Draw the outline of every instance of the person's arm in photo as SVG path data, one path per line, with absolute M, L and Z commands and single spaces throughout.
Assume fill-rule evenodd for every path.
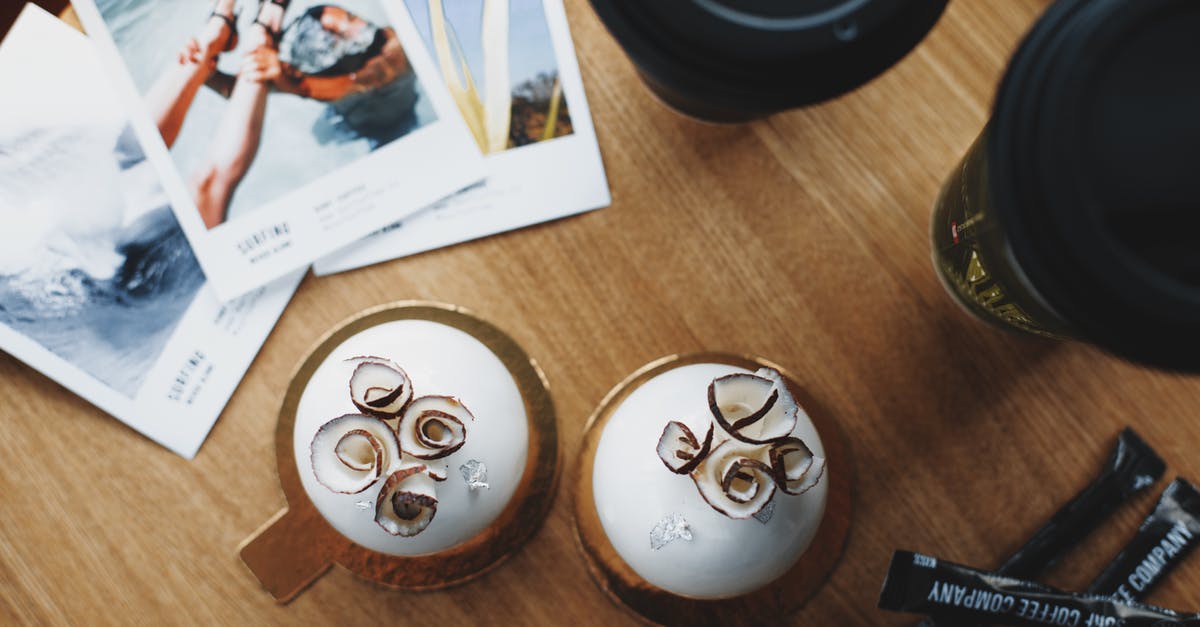
M 205 82 L 205 86 L 223 98 L 228 99 L 231 95 L 237 80 L 236 75 L 229 74 L 216 70 L 209 77 Z
M 217 55 L 232 48 L 236 41 L 233 18 L 234 0 L 218 0 L 213 12 L 198 38 L 189 38 L 177 55 L 176 62 L 167 66 L 147 91 L 146 102 L 166 145 L 171 148 L 177 138 L 194 98 L 211 73 L 215 72 Z
M 387 27 L 381 31 L 386 39 L 379 54 L 370 59 L 358 72 L 354 73 L 355 80 L 364 90 L 368 90 L 385 85 L 412 71 L 408 58 L 393 29 Z
M 253 162 L 260 146 L 267 95 L 271 85 L 277 80 L 280 72 L 277 44 L 287 0 L 272 0 L 263 4 L 251 34 L 254 49 L 247 54 L 229 99 L 229 103 L 211 141 L 204 165 L 197 172 L 193 181 L 193 190 L 196 203 L 206 227 L 211 229 L 225 221 L 232 196 Z
M 360 91 L 353 77 L 349 75 L 322 77 L 306 75 L 292 66 L 285 64 L 281 64 L 281 70 L 274 86 L 278 91 L 324 102 L 330 102 L 338 100 L 352 93 Z

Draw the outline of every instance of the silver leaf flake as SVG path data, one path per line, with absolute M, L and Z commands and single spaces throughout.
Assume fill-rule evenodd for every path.
M 477 460 L 472 459 L 459 467 L 464 480 L 471 491 L 479 489 L 490 489 L 487 479 L 487 469 L 485 464 Z
M 653 529 L 650 534 L 650 541 L 652 550 L 658 550 L 676 539 L 681 539 L 692 542 L 693 538 L 689 523 L 679 513 L 672 513 L 660 521 Z
M 1137 475 L 1134 482 L 1133 491 L 1137 491 L 1154 484 L 1156 480 L 1155 477 L 1147 475 Z
M 364 500 L 362 501 L 355 502 L 355 506 L 360 510 L 368 510 L 372 508 L 372 502 Z
M 774 515 L 776 507 L 776 503 L 773 499 L 765 505 L 761 510 L 753 515 L 754 518 L 764 525 L 768 523 Z

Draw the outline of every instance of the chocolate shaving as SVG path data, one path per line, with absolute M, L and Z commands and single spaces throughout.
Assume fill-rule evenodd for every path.
M 465 432 L 465 425 L 456 417 L 448 413 L 437 410 L 425 410 L 419 417 L 415 432 L 415 436 L 422 445 L 431 449 L 435 449 L 454 439 L 454 432 L 452 427 L 446 425 L 441 421 L 448 421 L 457 425 L 460 431 Z M 428 436 L 427 428 L 430 423 L 436 423 L 443 431 L 443 435 L 449 434 L 449 438 L 440 438 L 435 441 Z M 461 446 L 464 442 L 459 442 L 457 446 Z
M 825 470 L 825 459 L 815 455 L 803 440 L 791 435 L 803 412 L 788 389 L 785 379 L 775 370 L 764 368 L 754 374 L 738 373 L 715 378 L 707 387 L 707 400 L 712 417 L 703 445 L 688 426 L 673 420 L 664 427 L 656 451 L 664 465 L 674 473 L 691 475 L 701 496 L 713 509 L 730 518 L 742 519 L 754 516 L 764 523 L 772 516 L 776 491 L 798 496 L 817 485 Z M 712 441 L 718 424 L 724 433 L 721 442 L 714 447 Z
M 751 415 L 736 421 L 732 425 L 732 431 L 739 432 L 761 420 L 774 406 L 779 397 L 778 390 L 773 390 L 762 407 Z M 716 399 L 710 394 L 710 409 Z
M 360 471 L 367 471 L 373 469 L 381 469 L 385 452 L 382 443 L 373 435 L 367 431 L 362 429 L 353 429 L 344 434 L 338 441 L 335 447 L 335 452 L 339 460 L 350 469 Z M 372 461 L 363 465 L 356 465 L 350 460 L 342 454 L 343 445 L 347 443 L 347 439 L 352 437 L 361 437 L 366 439 L 369 446 L 373 449 L 374 457 Z
M 763 509 L 775 494 L 777 487 L 769 467 L 763 461 L 753 458 L 761 449 L 747 446 L 733 439 L 720 443 L 691 475 L 702 498 L 716 511 L 730 518 L 739 519 L 749 518 Z M 737 480 L 750 481 L 753 490 L 736 490 L 733 484 Z
M 657 448 L 660 459 L 668 469 L 677 474 L 688 474 L 698 466 L 710 452 L 714 433 L 714 429 L 711 422 L 702 444 L 686 424 L 676 421 L 671 421 L 665 426 Z M 672 437 L 679 444 L 684 445 L 682 449 L 670 447 Z M 672 466 L 672 458 L 685 462 L 676 466 Z
M 405 386 L 401 386 L 388 393 L 381 397 L 374 400 L 364 400 L 365 404 L 375 409 L 386 407 L 397 400 L 406 390 Z M 367 389 L 364 398 L 369 395 L 371 391 L 382 391 L 388 388 L 372 387 Z
M 755 472 L 762 473 L 765 478 L 773 481 L 770 467 L 757 459 L 738 459 L 731 464 L 722 481 L 722 489 L 731 501 L 742 504 L 750 502 L 757 495 L 760 485 L 756 479 Z M 753 489 L 747 497 L 741 497 L 733 488 L 733 483 L 738 480 L 750 483 Z M 750 468 L 753 472 L 743 472 L 743 468 Z
M 392 361 L 377 357 L 356 357 L 346 360 L 358 362 L 349 380 L 349 389 L 351 400 L 360 411 L 386 419 L 393 418 L 401 413 L 412 398 L 412 389 L 411 380 L 401 367 Z M 384 392 L 380 397 L 371 398 L 372 393 Z
M 318 429 L 310 445 L 310 461 L 316 480 L 333 492 L 353 494 L 363 491 L 380 478 L 389 465 L 401 457 L 400 448 L 394 432 L 388 424 L 378 417 L 349 414 L 330 420 Z M 353 453 L 347 447 L 355 444 L 352 438 L 363 438 L 370 447 L 372 454 L 369 460 L 349 456 Z
M 793 495 L 802 494 L 816 485 L 824 471 L 825 464 L 823 458 L 816 456 L 802 440 L 794 437 L 788 437 L 773 444 L 769 454 L 773 476 L 781 489 L 786 493 Z M 800 455 L 804 458 L 801 466 L 789 474 L 788 470 L 787 459 L 789 455 Z
M 414 520 L 421 514 L 421 510 L 425 508 L 436 508 L 438 502 L 436 498 L 426 495 L 408 492 L 401 492 L 397 491 L 392 496 L 392 505 L 395 512 L 398 517 L 405 520 Z
M 377 499 L 375 520 L 378 525 L 390 534 L 403 537 L 412 537 L 422 532 L 432 521 L 436 513 L 438 501 L 434 493 L 432 481 L 426 472 L 427 468 L 423 465 L 412 465 L 397 471 L 388 477 Z
M 708 387 L 708 404 L 715 421 L 732 437 L 751 444 L 763 444 L 772 442 L 788 435 L 796 424 L 796 406 L 785 389 L 781 392 L 781 382 L 755 374 L 737 373 L 714 379 Z M 747 433 L 749 428 L 776 414 L 784 421 L 778 428 L 764 422 L 761 432 L 766 431 L 766 436 L 753 437 Z M 731 404 L 742 411 L 732 412 L 735 416 L 742 413 L 747 415 L 735 418 L 731 416 Z M 756 397 L 761 392 L 761 399 Z
M 475 419 L 470 411 L 457 398 L 445 396 L 425 396 L 411 401 L 397 425 L 397 430 L 401 446 L 406 453 L 421 459 L 434 460 L 446 457 L 457 451 L 466 443 L 467 432 L 466 421 Z M 431 422 L 443 430 L 442 437 L 434 439 L 425 431 Z

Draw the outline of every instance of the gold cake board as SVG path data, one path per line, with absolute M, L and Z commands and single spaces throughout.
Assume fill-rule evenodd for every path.
M 700 353 L 669 356 L 647 364 L 620 383 L 606 395 L 588 421 L 574 474 L 571 478 L 577 543 L 597 584 L 614 600 L 645 620 L 664 625 L 718 625 L 722 626 L 776 624 L 805 605 L 829 578 L 843 554 L 852 517 L 853 467 L 846 439 L 842 431 L 825 410 L 783 368 L 761 358 L 720 353 Z M 790 570 L 772 583 L 751 593 L 723 600 L 699 600 L 685 597 L 660 589 L 638 575 L 617 553 L 603 529 L 595 504 L 593 488 L 593 468 L 601 433 L 616 409 L 635 390 L 653 377 L 678 367 L 700 363 L 721 363 L 754 371 L 765 366 L 780 372 L 798 402 L 808 414 L 821 438 L 827 462 L 825 477 L 830 481 L 824 517 L 810 546 Z
M 241 559 L 279 603 L 287 603 L 336 563 L 360 576 L 388 586 L 412 590 L 436 589 L 464 583 L 494 568 L 516 552 L 538 530 L 553 501 L 560 463 L 555 412 L 544 373 L 510 336 L 489 323 L 456 306 L 427 302 L 405 301 L 370 309 L 339 325 L 317 343 L 292 378 L 280 410 L 275 437 L 278 477 L 289 504 L 239 546 Z M 303 488 L 295 460 L 293 428 L 301 395 L 316 370 L 341 343 L 368 328 L 399 320 L 422 320 L 440 323 L 468 333 L 491 350 L 511 373 L 524 401 L 529 435 L 527 460 L 521 481 L 509 502 L 492 524 L 461 544 L 439 552 L 416 556 L 397 556 L 374 551 L 357 544 L 334 529 L 316 509 Z

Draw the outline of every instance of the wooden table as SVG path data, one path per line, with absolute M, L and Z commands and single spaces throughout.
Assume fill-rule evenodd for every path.
M 574 458 L 585 419 L 610 387 L 649 360 L 674 352 L 721 350 L 761 354 L 786 366 L 833 412 L 851 438 L 857 476 L 856 517 L 844 559 L 827 586 L 793 621 L 813 625 L 909 624 L 913 618 L 874 609 L 891 551 L 904 547 L 979 566 L 995 565 L 1093 476 L 1121 427 L 1133 424 L 1167 459 L 1171 472 L 1200 481 L 1200 380 L 1144 370 L 1082 345 L 1053 343 L 999 332 L 964 316 L 946 296 L 932 272 L 927 237 L 930 207 L 938 186 L 985 123 L 996 81 L 1019 37 L 1048 3 L 1044 0 L 956 0 L 922 46 L 879 80 L 835 102 L 743 126 L 710 126 L 673 114 L 652 99 L 584 0 L 567 4 L 615 201 L 610 209 L 330 278 L 307 278 L 195 461 L 188 462 L 160 448 L 6 355 L 0 355 L 0 623 L 130 621 L 151 623 L 510 624 L 610 625 L 634 622 L 594 586 L 575 547 L 565 482 L 547 522 L 521 555 L 473 584 L 443 592 L 410 594 L 384 590 L 335 568 L 289 606 L 276 606 L 234 554 L 238 543 L 283 505 L 272 447 L 277 409 L 291 371 L 320 334 L 354 312 L 393 299 L 429 299 L 464 305 L 506 329 L 546 368 L 559 414 L 567 465 Z M 1055 585 L 1082 588 L 1129 538 L 1166 481 L 1120 512 L 1046 578 Z M 1200 557 L 1193 557 L 1149 600 L 1186 610 L 1200 610 Z

